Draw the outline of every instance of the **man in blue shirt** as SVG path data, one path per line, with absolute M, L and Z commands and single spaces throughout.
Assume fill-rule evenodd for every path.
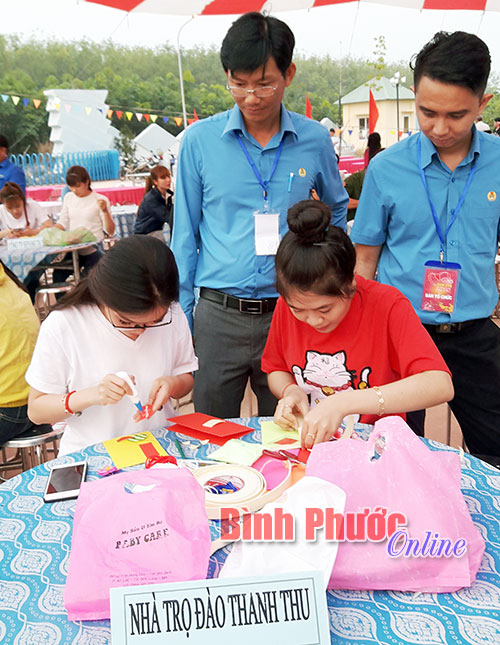
M 378 266 L 378 279 L 401 290 L 410 300 L 452 371 L 456 396 L 450 404 L 472 453 L 500 457 L 500 333 L 490 316 L 499 298 L 493 271 L 500 229 L 500 140 L 475 129 L 474 122 L 492 96 L 484 93 L 490 69 L 490 56 L 486 44 L 474 35 L 461 32 L 450 34 L 439 32 L 418 54 L 414 63 L 414 82 L 416 109 L 421 132 L 393 146 L 372 160 L 368 169 L 352 232 L 357 252 L 357 273 L 372 279 Z M 408 423 L 423 435 L 424 412 L 408 414 Z
M 287 25 L 278 19 L 251 12 L 239 18 L 228 31 L 221 48 L 221 59 L 228 81 L 228 88 L 236 103 L 233 109 L 195 123 L 185 133 L 179 153 L 172 247 L 179 267 L 182 307 L 192 323 L 195 287 L 200 287 L 200 298 L 194 318 L 194 340 L 200 368 L 195 377 L 194 400 L 196 410 L 221 417 L 238 417 L 248 377 L 258 399 L 260 415 L 272 415 L 277 401 L 268 390 L 266 375 L 261 372 L 260 361 L 276 301 L 274 257 L 279 239 L 287 230 L 286 219 L 288 208 L 298 201 L 309 198 L 311 189 L 315 189 L 321 198 L 331 208 L 332 223 L 345 228 L 348 197 L 342 185 L 328 131 L 318 123 L 286 110 L 282 104 L 285 88 L 291 83 L 296 69 L 292 61 L 294 37 Z
M 14 182 L 19 185 L 24 193 L 26 189 L 26 183 L 24 171 L 19 167 L 12 163 L 8 157 L 8 150 L 9 146 L 8 141 L 5 136 L 0 135 L 0 190 L 6 182 Z

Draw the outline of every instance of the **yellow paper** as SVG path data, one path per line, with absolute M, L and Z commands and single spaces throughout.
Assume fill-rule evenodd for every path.
M 265 448 L 273 450 L 284 449 L 290 449 L 300 447 L 300 434 L 297 429 L 289 430 L 283 429 L 272 421 L 261 421 L 262 443 Z
M 224 445 L 208 455 L 208 459 L 213 460 L 242 465 L 250 466 L 262 455 L 263 447 L 259 444 L 254 444 L 238 439 L 230 439 Z
M 115 465 L 119 470 L 127 467 L 144 463 L 148 457 L 156 454 L 164 456 L 167 454 L 155 437 L 149 432 L 141 432 L 131 435 L 127 435 L 114 439 L 112 439 L 102 442 L 111 457 Z

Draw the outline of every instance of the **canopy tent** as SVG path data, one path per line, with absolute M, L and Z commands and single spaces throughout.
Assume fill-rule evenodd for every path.
M 297 10 L 356 1 L 357 0 L 275 0 L 271 3 L 266 0 L 84 0 L 86 1 L 104 5 L 129 12 L 134 11 L 183 15 L 205 15 L 240 14 L 252 11 L 270 10 L 273 14 L 283 11 Z M 500 0 L 494 0 L 361 0 L 368 3 L 392 5 L 415 9 L 448 10 L 500 11 Z
M 83 0 L 83 2 L 89 2 L 120 10 L 129 13 L 133 12 L 142 13 L 180 15 L 192 16 L 179 30 L 177 37 L 177 53 L 184 128 L 188 127 L 185 101 L 180 48 L 180 33 L 184 26 L 196 16 L 239 15 L 251 11 L 266 11 L 274 14 L 285 11 L 302 10 L 349 3 L 395 6 L 411 9 L 424 10 L 466 10 L 482 12 L 489 11 L 500 11 L 500 0 L 360 0 L 304 0 L 232 0 Z

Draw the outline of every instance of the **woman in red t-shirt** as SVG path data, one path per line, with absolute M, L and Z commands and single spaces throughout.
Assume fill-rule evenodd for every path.
M 278 300 L 262 360 L 262 370 L 268 374 L 269 388 L 279 400 L 275 414 L 275 422 L 284 427 L 297 427 L 303 416 L 301 442 L 308 448 L 335 436 L 345 416 L 355 415 L 355 420 L 372 423 L 383 414 L 398 414 L 437 405 L 454 397 L 449 369 L 409 302 L 397 289 L 354 275 L 356 255 L 349 237 L 338 227 L 330 226 L 330 209 L 321 202 L 309 199 L 293 205 L 288 214 L 289 231 L 282 240 L 276 256 L 277 289 L 281 296 Z

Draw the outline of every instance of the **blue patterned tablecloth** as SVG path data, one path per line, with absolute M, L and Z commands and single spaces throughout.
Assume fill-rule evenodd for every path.
M 28 273 L 48 255 L 55 255 L 81 249 L 89 248 L 92 244 L 86 243 L 58 247 L 56 246 L 43 246 L 35 248 L 17 249 L 9 249 L 5 246 L 0 246 L 0 260 L 17 275 L 18 278 L 23 281 L 27 277 Z
M 109 621 L 69 622 L 64 606 L 63 593 L 69 562 L 73 516 L 76 500 L 44 504 L 42 497 L 49 471 L 53 463 L 69 463 L 86 457 L 89 465 L 87 480 L 98 479 L 96 471 L 111 464 L 111 459 L 101 443 L 80 452 L 65 456 L 14 477 L 0 486 L 0 643 L 11 645 L 103 645 L 110 642 L 111 633 Z M 335 645 L 408 644 L 438 645 L 449 644 L 494 645 L 500 642 L 500 472 L 475 458 L 464 455 L 462 471 L 462 490 L 474 522 L 486 541 L 486 549 L 476 582 L 470 587 L 450 594 L 420 594 L 372 591 L 328 591 L 327 595 L 331 640 Z M 188 458 L 205 457 L 216 448 L 181 436 L 182 448 Z M 180 456 L 170 433 L 165 429 L 154 433 L 168 453 Z M 209 576 L 216 577 L 226 556 L 226 549 L 221 549 L 210 559 Z M 240 420 L 255 431 L 245 439 L 260 441 L 259 419 Z M 428 441 L 432 449 L 450 449 L 435 442 Z

